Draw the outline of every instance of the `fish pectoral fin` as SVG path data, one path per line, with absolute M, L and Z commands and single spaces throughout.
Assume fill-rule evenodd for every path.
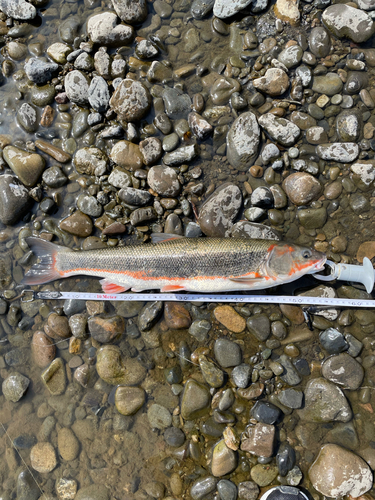
M 130 287 L 123 286 L 118 284 L 114 283 L 107 279 L 104 279 L 100 281 L 102 288 L 105 293 L 119 293 L 127 291 Z
M 184 291 L 185 289 L 185 287 L 181 285 L 177 285 L 173 284 L 171 285 L 167 285 L 163 287 L 162 287 L 160 291 L 163 293 L 168 292 L 180 291 Z
M 267 279 L 267 277 L 258 272 L 254 272 L 250 273 L 246 273 L 248 274 L 229 278 L 230 281 L 241 282 L 245 282 L 250 281 L 252 282 Z
M 178 235 L 174 234 L 162 233 L 152 233 L 151 236 L 151 240 L 153 244 L 161 243 L 167 241 L 171 241 L 177 239 L 185 238 L 185 236 Z

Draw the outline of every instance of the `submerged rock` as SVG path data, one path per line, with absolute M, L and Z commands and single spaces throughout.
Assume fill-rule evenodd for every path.
M 228 160 L 233 167 L 241 171 L 247 170 L 254 162 L 258 154 L 258 151 L 260 139 L 260 129 L 255 115 L 251 112 L 245 112 L 238 117 L 233 123 L 227 135 L 227 154 Z

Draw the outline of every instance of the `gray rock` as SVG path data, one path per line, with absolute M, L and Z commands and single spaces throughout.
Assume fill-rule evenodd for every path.
M 192 336 L 196 338 L 197 341 L 202 342 L 206 341 L 208 338 L 208 334 L 212 326 L 210 322 L 207 320 L 196 319 L 198 320 L 193 321 L 190 327 L 189 328 L 189 332 Z
M 302 420 L 309 422 L 347 422 L 351 420 L 352 416 L 352 411 L 346 398 L 341 389 L 334 384 L 323 378 L 315 378 L 308 382 L 305 389 L 305 407 L 297 412 Z
M 191 8 L 191 13 L 195 19 L 202 19 L 210 13 L 213 8 L 215 1 L 216 0 L 193 0 L 193 2 Z
M 245 112 L 238 117 L 233 123 L 227 135 L 227 154 L 228 160 L 233 167 L 241 171 L 247 170 L 254 162 L 258 154 L 258 151 L 260 139 L 260 129 L 255 115 L 251 112 Z
M 95 197 L 82 193 L 77 200 L 77 206 L 81 212 L 82 212 L 93 217 L 98 217 L 102 214 L 103 210 L 102 205 L 97 201 Z
M 259 488 L 257 484 L 255 482 L 251 481 L 243 481 L 238 484 L 238 496 L 239 500 L 255 500 L 258 498 L 259 492 Z
M 300 62 L 302 58 L 303 52 L 302 48 L 298 45 L 292 45 L 292 46 L 285 48 L 278 56 L 278 61 L 285 65 L 286 68 L 289 69 L 298 65 Z
M 19 124 L 26 132 L 31 133 L 35 132 L 38 128 L 38 118 L 37 111 L 35 107 L 25 102 L 22 105 L 17 112 L 17 120 Z
M 146 191 L 129 187 L 125 187 L 120 190 L 118 194 L 119 198 L 126 203 L 130 205 L 143 206 L 151 203 L 152 197 L 150 193 Z
M 374 10 L 375 8 L 375 1 L 373 0 L 358 0 L 357 4 L 361 10 Z
M 154 166 L 149 170 L 148 174 L 147 181 L 150 187 L 155 191 L 162 196 L 171 197 L 177 196 L 180 191 L 181 187 L 176 172 L 172 168 L 168 167 L 158 166 Z
M 364 371 L 362 365 L 360 364 L 347 353 L 340 353 L 325 360 L 322 366 L 322 374 L 324 378 L 346 389 L 353 390 L 357 390 L 361 385 L 364 375 Z
M 18 20 L 27 20 L 34 19 L 37 13 L 36 8 L 28 2 L 24 0 L 0 0 L 0 10 L 8 17 Z
M 156 46 L 152 44 L 149 40 L 144 39 L 139 42 L 136 47 L 136 53 L 139 58 L 144 59 L 148 59 L 155 58 L 158 54 L 159 52 Z
M 228 229 L 231 227 L 234 220 L 238 214 L 242 204 L 242 195 L 240 189 L 235 185 L 229 183 L 225 183 L 217 189 L 212 194 L 203 204 L 199 213 L 199 217 L 198 222 L 202 231 L 206 236 L 217 237 L 223 237 Z
M 130 218 L 130 223 L 134 226 L 138 226 L 146 224 L 151 221 L 157 219 L 157 214 L 154 208 L 152 207 L 143 207 L 135 210 L 131 213 Z
M 262 128 L 264 128 L 271 138 L 279 143 L 283 146 L 288 147 L 294 145 L 297 141 L 300 134 L 300 130 L 298 126 L 286 119 L 277 117 L 270 113 L 265 113 L 267 114 L 261 116 L 258 121 Z
M 66 93 L 70 101 L 79 105 L 80 106 L 87 106 L 89 103 L 88 96 L 89 98 L 89 92 L 90 80 L 85 74 L 78 70 L 73 70 L 65 76 L 64 84 Z
M 331 45 L 330 37 L 327 31 L 322 27 L 314 27 L 311 32 L 308 40 L 310 51 L 316 56 L 320 58 L 326 57 L 329 53 Z
M 144 164 L 148 166 L 152 165 L 160 159 L 162 155 L 162 144 L 159 138 L 153 137 L 149 137 L 140 142 L 139 147 L 141 153 L 143 157 Z
M 172 416 L 167 408 L 158 404 L 152 404 L 149 408 L 147 412 L 147 416 L 151 427 L 163 430 L 171 426 L 172 424 Z
M 246 322 L 248 330 L 260 341 L 264 341 L 270 336 L 271 332 L 270 320 L 267 315 L 263 314 L 256 314 L 256 315 L 249 317 Z
M 234 368 L 232 371 L 231 376 L 232 380 L 236 387 L 243 388 L 244 388 L 248 387 L 250 380 L 252 369 L 249 364 L 243 363 Z
M 68 180 L 61 168 L 57 166 L 54 166 L 47 169 L 43 172 L 42 178 L 44 183 L 48 186 L 52 188 L 57 188 L 61 187 L 66 184 Z
M 282 477 L 285 477 L 290 470 L 292 470 L 295 464 L 296 458 L 295 452 L 291 445 L 287 442 L 282 442 L 280 446 L 276 456 L 276 462 L 279 472 Z
M 214 346 L 214 351 L 215 357 L 220 366 L 226 368 L 239 365 L 241 363 L 242 355 L 240 346 L 234 342 L 224 338 L 216 339 Z
M 40 496 L 40 491 L 37 484 L 32 476 L 29 471 L 21 471 L 17 479 L 17 500 L 37 500 Z
M 151 96 L 147 88 L 140 82 L 129 79 L 124 79 L 117 87 L 110 100 L 110 105 L 114 111 L 118 114 L 119 118 L 128 122 L 131 122 L 139 120 L 147 114 L 151 105 Z
M 88 100 L 92 108 L 96 111 L 100 113 L 104 112 L 108 109 L 110 97 L 108 85 L 104 78 L 100 76 L 94 76 L 92 80 L 88 89 Z
M 225 234 L 226 237 L 246 238 L 259 239 L 263 239 L 280 240 L 280 235 L 274 229 L 262 224 L 245 221 L 239 221 L 232 226 Z
M 79 19 L 73 16 L 69 16 L 68 18 L 59 25 L 59 32 L 61 40 L 69 44 L 73 44 L 75 38 L 78 34 L 79 26 L 80 28 L 80 23 Z
M 131 24 L 135 24 L 142 23 L 146 19 L 148 12 L 147 7 L 146 0 L 111 0 L 114 8 L 117 14 L 123 22 Z
M 227 0 L 215 0 L 215 3 L 213 9 L 214 16 L 218 17 L 220 19 L 224 19 L 232 16 L 246 7 L 254 0 L 233 0 L 228 2 Z
M 75 58 L 74 64 L 74 68 L 78 70 L 81 70 L 87 72 L 91 72 L 94 68 L 94 60 L 92 56 L 84 51 L 79 55 Z
M 189 162 L 197 156 L 197 148 L 195 144 L 192 144 L 187 146 L 183 146 L 170 153 L 166 153 L 163 158 L 164 163 L 169 166 L 177 166 Z
M 369 81 L 368 74 L 364 71 L 350 71 L 347 78 L 346 82 L 344 86 L 344 94 L 354 95 L 359 94 L 360 91 L 368 86 Z
M 212 134 L 213 128 L 206 120 L 197 113 L 191 112 L 188 116 L 188 120 L 189 126 L 193 134 L 200 140 L 204 140 Z
M 224 479 L 223 479 L 219 481 L 217 485 L 217 489 L 219 494 L 220 500 L 236 500 L 237 498 L 237 488 L 235 484 L 231 481 Z
M 181 403 L 181 414 L 183 418 L 187 420 L 191 420 L 202 416 L 209 412 L 210 402 L 211 400 L 209 391 L 206 385 L 204 385 L 192 379 L 188 379 L 185 385 Z
M 25 64 L 24 69 L 28 78 L 33 82 L 39 85 L 43 85 L 53 78 L 53 74 L 58 70 L 58 64 L 51 62 L 46 62 L 38 58 L 32 57 Z
M 332 5 L 325 9 L 322 15 L 322 21 L 329 31 L 339 38 L 346 37 L 350 38 L 354 43 L 361 43 L 366 41 L 374 34 L 375 28 L 372 18 L 365 12 L 345 4 L 338 4 L 336 5 Z
M 327 95 L 328 96 L 332 96 L 340 93 L 343 87 L 343 83 L 337 73 L 330 72 L 325 75 L 318 76 L 314 76 L 313 80 L 312 89 L 315 92 Z
M 2 386 L 2 391 L 4 396 L 7 401 L 18 402 L 22 397 L 25 393 L 30 383 L 29 379 L 23 375 L 17 372 L 13 373 L 15 374 L 9 376 L 3 381 Z
M 300 79 L 303 87 L 308 87 L 310 84 L 312 78 L 312 74 L 310 68 L 305 65 L 301 65 L 295 70 L 296 74 L 296 77 Z
M 197 479 L 193 484 L 190 490 L 190 494 L 193 500 L 201 500 L 207 496 L 208 494 L 213 492 L 216 488 L 217 483 L 217 479 L 212 476 L 207 476 L 209 477 L 201 478 Z
M 74 496 L 75 500 L 109 500 L 110 498 L 109 492 L 107 488 L 102 484 L 92 484 L 92 485 L 79 489 L 75 497 Z
M 157 301 L 151 302 L 146 304 L 143 308 L 139 314 L 138 319 L 138 326 L 141 331 L 147 331 L 151 329 L 157 322 L 163 310 L 163 303 Z
M 29 196 L 28 191 L 24 185 L 15 177 L 8 174 L 0 175 L 0 220 L 3 224 L 12 225 L 19 221 L 26 215 L 33 204 L 33 199 Z
M 118 20 L 117 16 L 112 12 L 105 12 L 89 18 L 87 22 L 87 31 L 92 42 L 104 46 L 121 46 L 129 44 L 134 39 L 134 29 L 130 26 L 121 24 L 117 24 Z
M 301 381 L 302 380 L 300 376 L 291 362 L 288 356 L 284 354 L 282 354 L 279 359 L 276 360 L 283 366 L 284 370 L 284 372 L 280 377 L 284 382 L 291 386 L 293 386 L 298 385 Z
M 167 116 L 173 119 L 186 118 L 191 109 L 191 100 L 188 94 L 183 93 L 180 89 L 168 88 L 163 91 L 162 96 L 165 108 L 165 112 Z
M 321 144 L 317 146 L 316 151 L 319 157 L 324 160 L 334 161 L 344 163 L 350 163 L 357 159 L 359 155 L 359 147 L 356 143 L 349 142 L 345 143 L 337 143 Z
M 108 164 L 108 157 L 100 149 L 93 147 L 86 147 L 78 150 L 74 157 L 74 164 L 78 173 L 89 175 L 93 175 L 100 176 L 106 172 Z
M 266 71 L 265 75 L 252 81 L 255 88 L 270 95 L 274 97 L 279 96 L 286 92 L 289 86 L 289 79 L 287 73 L 283 69 L 279 68 L 271 68 Z
M 295 389 L 285 389 L 278 394 L 278 398 L 280 402 L 281 403 L 285 406 L 289 408 L 298 409 L 302 407 L 303 397 L 303 392 Z

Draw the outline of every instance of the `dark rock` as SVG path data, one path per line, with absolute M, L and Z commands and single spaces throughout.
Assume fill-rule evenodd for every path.
M 252 406 L 251 413 L 252 417 L 262 423 L 269 424 L 274 424 L 279 418 L 281 414 L 281 410 L 271 403 L 264 401 L 257 401 L 253 407 Z
M 0 175 L 0 220 L 3 224 L 12 225 L 22 219 L 29 211 L 33 203 L 33 199 L 29 196 L 28 191 L 24 185 L 15 177 L 9 174 Z
M 39 85 L 43 85 L 52 79 L 54 74 L 58 68 L 58 64 L 51 62 L 46 62 L 38 58 L 32 57 L 25 64 L 24 69 L 28 78 L 33 82 Z
M 346 341 L 344 336 L 337 330 L 333 328 L 329 328 L 319 334 L 319 339 L 324 349 L 330 354 L 337 354 L 344 351 L 348 349 L 348 344 Z
M 282 442 L 280 446 L 276 456 L 276 462 L 279 472 L 282 477 L 285 477 L 290 470 L 294 467 L 296 460 L 295 452 L 288 442 Z

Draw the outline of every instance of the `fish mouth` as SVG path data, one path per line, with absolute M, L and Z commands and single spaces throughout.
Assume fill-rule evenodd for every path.
M 324 257 L 314 264 L 314 265 L 308 274 L 314 274 L 324 270 L 325 264 L 327 260 L 327 258 L 325 255 Z

